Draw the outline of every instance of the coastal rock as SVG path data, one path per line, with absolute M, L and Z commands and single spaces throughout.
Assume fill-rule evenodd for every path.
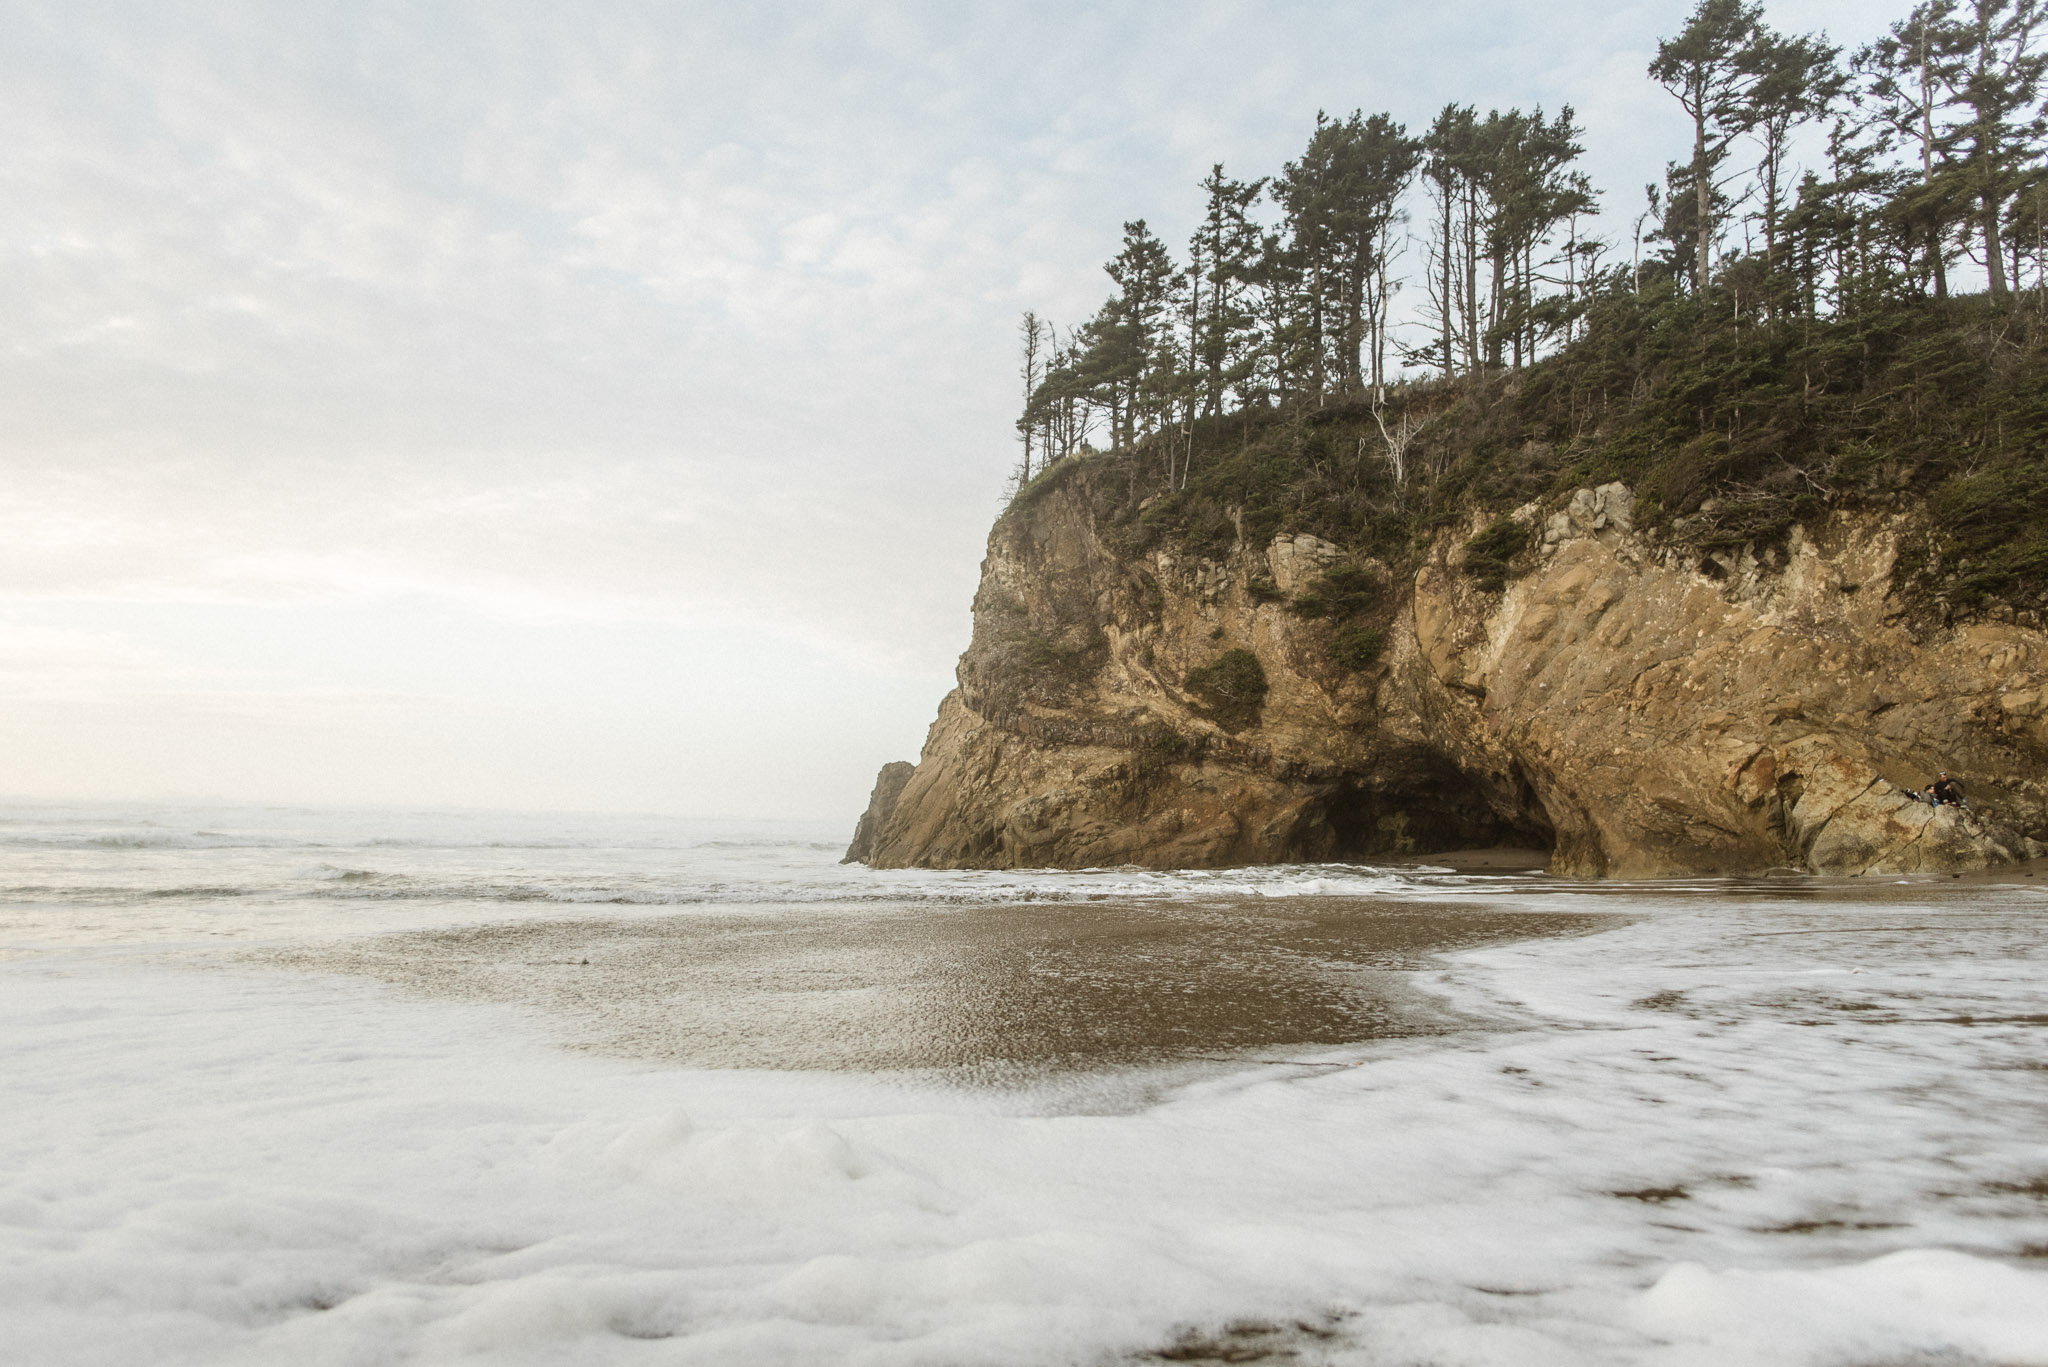
M 1547 548 L 1576 537 L 1611 530 L 1618 534 L 1632 531 L 1635 506 L 1633 492 L 1619 482 L 1576 491 L 1565 507 L 1550 516 L 1545 525 L 1543 543 Z
M 853 838 L 841 863 L 867 862 L 873 855 L 876 837 L 893 812 L 903 790 L 915 771 L 915 766 L 906 760 L 886 763 L 879 772 L 867 809 L 858 820 Z
M 1232 548 L 1221 560 L 1162 550 L 1120 555 L 1096 527 L 1077 479 L 999 521 L 991 536 L 970 644 L 919 761 L 893 801 L 872 805 L 855 842 L 877 866 L 1207 866 L 1506 845 L 1548 850 L 1557 872 L 1635 877 L 1793 867 L 1840 873 L 1963 871 L 2023 857 L 2047 836 L 2048 646 L 2039 631 L 2004 621 L 1942 627 L 1912 622 L 1890 588 L 1903 515 L 1835 514 L 1775 551 L 1685 555 L 1636 530 L 1635 496 L 1621 483 L 1580 490 L 1546 517 L 1532 506 L 1533 568 L 1490 594 L 1457 568 L 1480 521 L 1442 535 L 1409 584 L 1393 585 L 1368 617 L 1380 651 L 1339 664 L 1334 625 L 1289 608 L 1328 570 L 1352 562 L 1335 544 L 1299 533 Z M 1267 687 L 1254 716 L 1216 712 L 1196 673 L 1235 649 L 1257 656 Z M 1945 767 L 1967 785 L 1972 810 L 1936 809 L 1907 796 Z

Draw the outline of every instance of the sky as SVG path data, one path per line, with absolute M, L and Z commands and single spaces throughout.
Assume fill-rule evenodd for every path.
M 39 799 L 190 799 L 846 818 L 850 827 L 882 762 L 915 756 L 965 641 L 981 549 L 1015 458 L 1016 322 L 1027 307 L 1066 324 L 1093 313 L 1127 218 L 1183 246 L 1211 163 L 1256 177 L 1300 152 L 1318 110 L 1385 109 L 1417 128 L 1446 102 L 1578 110 L 1609 237 L 1625 241 L 1645 184 L 1688 147 L 1682 112 L 1642 72 L 1687 3 L 1122 2 L 662 4 L 647 0 L 0 1 L 0 795 Z M 1840 0 L 1767 4 L 1776 26 L 1865 42 L 1893 13 Z

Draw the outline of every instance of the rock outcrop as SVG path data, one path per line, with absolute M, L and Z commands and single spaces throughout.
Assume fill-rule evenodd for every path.
M 1292 607 L 1334 567 L 1389 574 L 1309 535 L 1238 546 L 1221 562 L 1166 550 L 1120 556 L 1098 531 L 1076 479 L 997 523 L 976 600 L 974 636 L 913 773 L 887 769 L 849 854 L 882 866 L 1215 866 L 1509 844 L 1550 850 L 1555 871 L 1633 877 L 1794 867 L 1844 873 L 1972 870 L 2039 852 L 2048 830 L 2048 641 L 2015 623 L 1919 624 L 1890 590 L 1893 564 L 1909 514 L 1841 514 L 1792 536 L 1787 550 L 1699 557 L 1637 530 L 1632 493 L 1620 484 L 1581 490 L 1557 511 L 1521 510 L 1533 544 L 1524 573 L 1490 594 L 1459 569 L 1473 526 L 1440 538 L 1410 583 L 1391 584 L 1343 642 L 1338 626 Z M 1230 652 L 1249 652 L 1263 676 L 1263 695 L 1225 707 L 1199 683 Z M 1935 809 L 1907 795 L 1945 767 L 1966 784 L 1973 810 Z
M 841 863 L 866 862 L 873 857 L 877 836 L 889 819 L 904 788 L 913 774 L 916 766 L 904 760 L 886 763 L 879 772 L 866 810 L 857 823 L 854 835 Z

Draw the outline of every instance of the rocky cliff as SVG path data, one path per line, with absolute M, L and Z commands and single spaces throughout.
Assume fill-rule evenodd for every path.
M 1208 558 L 1167 549 L 1120 553 L 1095 524 L 1081 469 L 997 522 L 976 599 L 974 635 L 914 772 L 888 771 L 851 854 L 879 866 L 1197 866 L 1374 856 L 1493 844 L 1548 849 L 1556 871 L 1631 877 L 1792 867 L 1842 873 L 1971 870 L 2037 853 L 2048 834 L 2048 644 L 2039 630 L 2007 621 L 1945 625 L 1908 611 L 1891 573 L 1913 512 L 1836 514 L 1776 549 L 1703 558 L 1635 527 L 1635 499 L 1622 484 L 1578 490 L 1562 507 L 1523 507 L 1512 526 L 1475 521 L 1438 536 L 1413 572 L 1357 560 L 1316 537 L 1285 534 Z M 1966 783 L 1973 811 L 1937 810 L 1907 796 L 1945 768 Z M 1505 579 L 1466 572 L 1504 528 L 1520 546 Z

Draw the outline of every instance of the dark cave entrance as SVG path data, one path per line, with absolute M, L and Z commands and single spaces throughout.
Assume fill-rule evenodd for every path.
M 1550 852 L 1555 846 L 1554 832 L 1533 789 L 1517 767 L 1503 781 L 1473 776 L 1436 751 L 1410 751 L 1390 758 L 1370 773 L 1347 777 L 1325 802 L 1324 813 L 1332 841 L 1331 858 L 1344 859 L 1401 854 L 1424 854 L 1461 849 L 1508 848 Z

